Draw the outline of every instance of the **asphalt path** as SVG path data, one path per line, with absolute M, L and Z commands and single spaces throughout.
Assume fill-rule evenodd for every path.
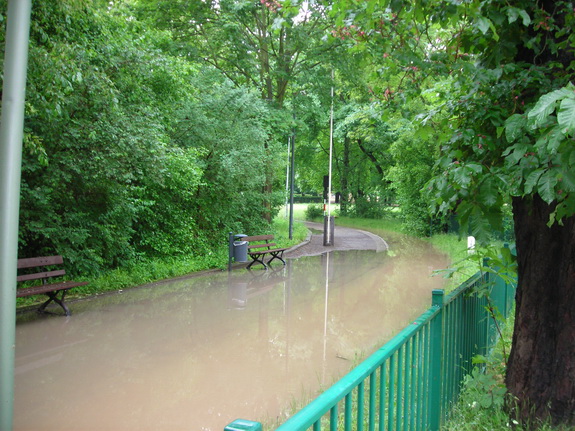
M 384 251 L 388 249 L 388 244 L 381 237 L 366 231 L 338 226 L 336 221 L 334 229 L 334 238 L 333 245 L 323 246 L 323 233 L 324 227 L 323 223 L 304 222 L 311 232 L 305 241 L 285 251 L 284 256 L 288 258 L 296 258 L 304 256 L 310 256 L 319 255 L 331 251 L 358 250 L 367 250 Z

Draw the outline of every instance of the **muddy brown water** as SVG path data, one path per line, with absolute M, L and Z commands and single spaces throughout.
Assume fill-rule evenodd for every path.
M 236 418 L 257 420 L 274 425 L 284 421 L 293 409 L 309 401 L 400 330 L 429 306 L 432 289 L 441 287 L 443 279 L 431 276 L 432 270 L 446 267 L 445 258 L 423 243 L 411 242 L 407 244 L 396 244 L 392 252 L 348 251 L 289 260 L 286 266 L 276 265 L 273 270 L 236 270 L 158 284 L 73 303 L 71 318 L 24 313 L 17 316 L 14 430 L 219 430 Z

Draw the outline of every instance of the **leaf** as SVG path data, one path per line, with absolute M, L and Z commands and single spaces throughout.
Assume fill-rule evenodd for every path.
M 285 20 L 283 17 L 276 17 L 273 22 L 272 26 L 271 26 L 273 30 L 280 30 L 283 26 L 286 21 Z
M 546 203 L 550 204 L 555 198 L 555 186 L 558 182 L 557 177 L 554 170 L 546 170 L 540 177 L 538 183 L 538 192 L 541 197 Z
M 522 18 L 522 22 L 525 27 L 529 26 L 531 22 L 531 19 L 528 13 L 524 10 L 519 10 L 519 14 Z
M 557 115 L 557 120 L 560 128 L 563 133 L 568 134 L 573 134 L 575 131 L 575 96 L 572 92 L 570 97 L 563 99 L 561 102 L 558 114 Z
M 508 21 L 510 24 L 514 22 L 520 17 L 522 18 L 522 24 L 525 26 L 529 26 L 530 22 L 531 24 L 531 19 L 529 15 L 525 10 L 516 8 L 514 7 L 509 7 L 507 10 Z
M 516 144 L 516 145 L 507 148 L 507 149 L 503 154 L 506 164 L 511 166 L 516 165 L 519 161 L 523 159 L 528 149 L 529 148 L 525 145 Z
M 492 25 L 490 20 L 486 17 L 480 16 L 477 20 L 477 26 L 482 33 L 486 34 L 490 27 Z
M 560 145 L 564 141 L 565 137 L 560 128 L 556 126 L 551 129 L 548 134 L 548 138 L 547 147 L 548 151 L 553 154 L 556 153 Z
M 474 356 L 473 355 L 472 362 L 474 364 L 484 364 L 488 363 L 488 361 L 486 357 L 482 355 L 478 354 Z
M 524 190 L 526 194 L 530 194 L 533 190 L 534 188 L 537 184 L 541 175 L 543 174 L 543 170 L 535 170 L 528 175 L 525 181 Z
M 541 97 L 536 104 L 528 114 L 528 119 L 534 119 L 536 126 L 540 126 L 544 124 L 552 112 L 555 110 L 557 101 L 565 97 L 570 96 L 571 92 L 567 88 L 563 88 L 546 94 Z
M 560 177 L 561 179 L 561 183 L 563 187 L 566 191 L 572 192 L 575 191 L 575 174 L 571 171 L 564 171 Z
M 510 7 L 507 9 L 508 21 L 510 24 L 514 22 L 518 19 L 519 15 L 519 9 L 514 7 Z
M 483 170 L 483 166 L 479 164 L 475 163 L 468 163 L 465 167 L 472 171 L 476 174 L 481 174 Z
M 514 114 L 505 121 L 505 135 L 508 142 L 511 143 L 515 141 L 524 134 L 524 129 L 526 125 L 527 121 L 524 115 L 518 114 Z

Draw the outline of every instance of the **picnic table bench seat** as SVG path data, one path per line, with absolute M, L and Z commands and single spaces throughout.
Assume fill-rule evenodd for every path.
M 72 314 L 64 301 L 65 296 L 68 290 L 72 288 L 89 284 L 86 282 L 64 281 L 58 281 L 54 283 L 47 283 L 53 279 L 51 278 L 64 276 L 66 274 L 65 270 L 57 266 L 63 264 L 63 256 L 45 256 L 38 257 L 18 259 L 18 271 L 22 270 L 25 273 L 17 276 L 17 282 L 23 282 L 41 280 L 42 284 L 30 286 L 27 285 L 17 288 L 17 297 L 24 297 L 43 294 L 48 295 L 48 300 L 41 304 L 38 310 L 40 312 L 44 312 L 46 308 L 52 301 L 59 305 L 64 311 L 67 317 Z
M 249 242 L 248 249 L 248 254 L 252 260 L 247 267 L 249 270 L 253 264 L 258 263 L 262 264 L 267 271 L 268 265 L 275 259 L 280 260 L 285 266 L 285 261 L 283 258 L 283 252 L 288 248 L 278 248 L 276 243 L 270 241 L 274 241 L 274 235 L 268 235 L 247 236 L 242 238 L 243 241 Z M 266 265 L 265 258 L 268 254 L 271 256 Z

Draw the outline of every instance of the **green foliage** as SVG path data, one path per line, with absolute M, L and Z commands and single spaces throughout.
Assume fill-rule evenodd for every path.
M 342 0 L 335 3 L 333 9 L 336 21 L 357 53 L 361 52 L 374 71 L 370 88 L 390 113 L 405 111 L 414 100 L 427 104 L 427 113 L 419 115 L 419 127 L 438 131 L 442 149 L 436 168 L 439 175 L 429 183 L 431 206 L 446 216 L 455 209 L 464 230 L 482 239 L 494 231 L 502 231 L 503 206 L 509 203 L 509 197 L 539 194 L 547 202 L 560 202 L 551 223 L 573 213 L 571 178 L 572 167 L 570 142 L 572 138 L 574 98 L 568 86 L 573 77 L 575 36 L 565 28 L 574 22 L 571 3 L 564 1 L 542 4 L 533 0 L 524 0 L 516 3 L 470 1 L 446 4 L 440 1 L 417 2 L 371 1 L 356 3 Z M 443 141 L 447 131 L 453 136 Z
M 384 217 L 388 209 L 388 205 L 384 201 L 379 199 L 379 195 L 377 193 L 373 193 L 368 196 L 357 197 L 348 210 L 348 216 L 353 217 L 364 218 L 379 219 Z
M 547 203 L 557 202 L 558 204 L 548 223 L 552 224 L 575 212 L 575 176 L 572 171 L 575 164 L 575 152 L 572 142 L 575 137 L 575 86 L 571 82 L 567 86 L 543 95 L 531 109 L 522 114 L 514 114 L 505 121 L 504 131 L 507 141 L 511 144 L 505 152 L 507 169 L 521 179 L 515 185 L 515 193 L 519 195 L 527 195 L 536 193 Z
M 137 249 L 149 256 L 162 256 L 166 257 L 182 255 L 187 256 L 202 253 L 207 249 L 206 245 L 205 232 L 200 231 L 197 227 L 197 222 L 190 213 L 190 209 L 196 205 L 195 198 L 201 183 L 202 170 L 199 168 L 198 153 L 193 149 L 172 148 L 166 153 L 162 176 L 156 181 L 150 181 L 146 178 L 143 179 L 143 185 L 140 189 L 141 195 L 137 197 L 143 208 L 136 219 L 133 240 Z
M 305 210 L 305 219 L 308 220 L 315 220 L 320 219 L 322 218 L 324 213 L 323 210 L 323 205 L 321 204 L 309 204 Z
M 391 167 L 387 176 L 396 193 L 396 202 L 401 208 L 400 216 L 404 223 L 406 230 L 418 235 L 430 235 L 434 225 L 431 221 L 427 203 L 426 184 L 432 179 L 434 161 L 436 154 L 436 135 L 427 136 L 417 135 L 413 127 L 405 120 L 401 129 L 400 136 L 389 149 L 396 163 Z
M 174 140 L 182 147 L 195 149 L 199 153 L 198 162 L 202 169 L 201 184 L 194 195 L 194 205 L 190 209 L 199 229 L 217 237 L 229 231 L 254 232 L 260 230 L 266 202 L 270 205 L 274 214 L 283 200 L 283 193 L 263 193 L 268 168 L 275 169 L 280 160 L 273 155 L 280 151 L 280 144 L 270 140 L 267 119 L 271 114 L 270 110 L 257 94 L 244 88 L 236 88 L 219 75 L 205 72 L 199 84 L 200 93 L 185 102 L 177 115 L 179 120 L 174 131 Z M 268 149 L 264 147 L 263 142 L 267 142 Z
M 64 254 L 70 274 L 92 274 L 150 259 L 209 254 L 228 230 L 260 231 L 265 205 L 273 211 L 279 206 L 280 194 L 270 194 L 264 190 L 266 172 L 279 169 L 280 161 L 274 157 L 281 149 L 272 137 L 273 126 L 281 116 L 248 90 L 233 87 L 221 75 L 197 70 L 181 57 L 172 55 L 171 33 L 156 30 L 125 16 L 126 11 L 120 5 L 100 10 L 95 6 L 72 2 L 39 3 L 34 9 L 32 19 L 21 195 L 20 256 Z
M 289 239 L 289 220 L 279 217 L 275 217 L 272 223 L 272 232 L 274 235 L 274 240 L 278 245 L 280 247 L 289 248 L 304 241 L 308 234 L 308 229 L 302 222 L 294 222 L 292 232 L 292 240 Z

